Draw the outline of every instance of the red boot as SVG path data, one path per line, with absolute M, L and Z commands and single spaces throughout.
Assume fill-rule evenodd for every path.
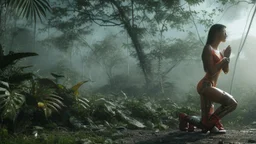
M 188 126 L 187 115 L 184 113 L 180 113 L 179 116 L 179 127 L 180 131 L 187 131 L 188 130 Z
M 205 133 L 206 133 L 212 129 L 215 125 L 218 120 L 214 118 L 213 117 L 210 121 L 209 118 L 202 118 L 202 121 L 201 122 L 204 128 L 202 128 L 202 132 Z
M 194 132 L 195 128 L 195 126 L 189 123 L 188 132 Z
M 216 123 L 215 127 L 217 128 L 217 131 L 212 131 L 210 132 L 219 133 L 226 133 L 226 131 L 220 121 L 219 119 Z
M 220 118 L 219 120 L 218 116 L 214 115 L 212 115 L 210 119 L 211 120 L 206 121 L 208 120 L 202 120 L 202 124 L 203 124 L 205 128 L 201 130 L 203 131 L 201 132 L 206 132 L 210 131 L 212 133 L 225 133 L 226 131 L 223 127 L 223 126 L 220 122 Z

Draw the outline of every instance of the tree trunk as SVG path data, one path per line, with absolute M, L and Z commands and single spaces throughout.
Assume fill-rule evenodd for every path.
M 143 50 L 139 40 L 138 36 L 136 32 L 134 32 L 133 28 L 129 21 L 128 17 L 126 16 L 125 12 L 120 6 L 116 0 L 110 0 L 111 3 L 116 7 L 119 12 L 120 16 L 120 21 L 123 23 L 126 30 L 131 39 L 137 54 L 139 62 L 143 72 L 145 79 L 147 88 L 149 85 L 150 87 L 151 81 L 151 67 L 150 62 L 147 58 Z

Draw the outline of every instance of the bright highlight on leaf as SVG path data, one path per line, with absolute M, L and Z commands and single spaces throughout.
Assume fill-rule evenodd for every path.
M 38 102 L 38 107 L 40 108 L 44 108 L 44 106 L 45 106 L 43 102 Z
M 80 82 L 73 86 L 71 89 L 74 93 L 75 96 L 79 96 L 77 95 L 79 94 L 78 89 L 85 83 L 89 81 L 84 81 Z

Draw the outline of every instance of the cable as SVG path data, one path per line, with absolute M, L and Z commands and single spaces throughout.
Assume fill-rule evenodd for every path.
M 243 32 L 241 40 L 242 39 L 240 42 L 238 52 L 239 54 L 239 50 L 240 51 L 242 47 L 241 47 L 244 40 L 245 40 L 244 37 L 246 30 L 246 28 L 248 24 L 251 12 L 252 12 L 254 6 L 252 6 L 249 12 L 249 15 L 247 17 L 245 26 Z
M 240 53 L 241 52 L 243 48 L 248 35 L 253 21 L 254 17 L 256 13 L 256 6 L 255 6 L 256 4 L 253 4 L 255 5 L 251 8 L 255 7 L 252 17 L 251 16 L 251 20 L 248 28 L 244 39 L 242 44 L 242 46 L 240 42 L 240 44 L 239 51 L 238 49 L 238 54 L 235 61 L 235 64 L 232 77 L 230 89 L 230 95 L 232 93 L 233 83 L 236 69 L 237 63 Z

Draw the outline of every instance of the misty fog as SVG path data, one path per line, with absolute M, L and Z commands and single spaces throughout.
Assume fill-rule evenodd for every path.
M 127 75 L 134 85 L 140 86 L 144 84 L 144 80 L 141 69 L 139 68 L 137 59 L 130 55 L 135 51 L 131 48 L 125 48 L 122 44 L 131 44 L 131 40 L 122 27 L 100 26 L 94 23 L 89 28 L 93 31 L 86 35 L 80 35 L 80 37 L 83 41 L 75 42 L 65 50 L 61 50 L 53 45 L 42 42 L 43 40 L 57 36 L 61 34 L 61 32 L 53 28 L 47 28 L 47 22 L 43 23 L 38 22 L 36 28 L 36 41 L 35 48 L 33 43 L 34 31 L 34 26 L 32 25 L 26 26 L 27 22 L 24 20 L 19 20 L 14 24 L 9 24 L 13 29 L 18 28 L 20 29 L 12 39 L 8 44 L 9 49 L 4 49 L 7 54 L 9 50 L 17 52 L 28 51 L 37 52 L 39 56 L 27 59 L 20 63 L 24 65 L 35 65 L 31 69 L 38 74 L 44 76 L 51 77 L 50 73 L 54 72 L 68 76 L 61 82 L 71 85 L 82 80 L 92 80 L 88 85 L 84 85 L 82 89 L 88 91 L 106 85 L 109 81 L 103 65 L 88 59 L 92 59 L 92 54 L 91 49 L 93 45 L 112 35 L 116 36 L 113 40 L 114 46 L 120 49 L 120 56 L 122 57 L 122 61 L 113 67 L 113 75 Z M 228 37 L 227 42 L 220 45 L 220 50 L 231 44 L 232 50 L 232 54 L 230 72 L 227 74 L 222 73 L 219 80 L 218 86 L 223 89 L 229 92 L 229 88 L 230 88 L 235 58 L 236 58 L 244 29 L 252 5 L 247 3 L 240 3 L 234 6 L 230 5 L 225 6 L 225 11 L 218 16 L 211 17 L 215 23 L 220 23 L 226 25 Z M 200 46 L 193 48 L 198 51 L 195 60 L 185 59 L 180 62 L 168 75 L 168 82 L 174 83 L 175 90 L 179 92 L 180 97 L 191 91 L 195 90 L 197 83 L 204 75 L 201 59 L 201 53 L 203 46 L 197 37 Z M 255 73 L 256 69 L 253 64 L 256 60 L 254 54 L 255 52 L 256 24 L 253 23 L 244 47 L 238 61 L 234 83 L 234 88 L 242 86 L 254 87 L 256 78 Z M 190 31 L 196 36 L 197 36 L 197 29 L 202 40 L 205 44 L 208 29 L 196 22 L 196 27 L 190 21 L 191 25 L 185 26 L 186 30 Z M 188 33 L 173 29 L 169 29 L 168 31 L 163 33 L 164 38 L 172 39 L 177 38 L 185 38 Z M 213 2 L 208 1 L 197 6 L 191 7 L 194 10 L 204 10 L 209 11 L 218 5 Z M 149 33 L 143 35 L 143 39 L 149 44 L 152 40 L 160 39 L 159 35 L 154 36 Z M 93 59 L 100 61 L 100 63 L 104 62 L 104 58 L 97 57 Z M 236 92 L 235 97 L 239 97 L 239 92 Z M 193 16 L 196 18 L 202 16 L 202 15 Z M 39 30 L 43 28 L 46 28 L 45 30 Z M 180 3 L 185 2 L 181 0 Z
M 248 142 L 253 138 L 255 143 L 256 114 L 256 69 L 255 65 L 256 43 L 256 0 L 4 0 L 0 0 L 0 128 L 0 143 L 7 141 L 35 143 L 87 143 L 121 143 L 132 143 L 147 139 L 145 143 L 150 144 L 152 139 L 157 141 L 178 143 L 183 142 L 202 143 L 231 141 Z M 204 69 L 202 59 L 202 51 L 206 57 L 207 52 L 205 47 L 209 31 L 214 24 L 223 24 L 216 27 L 219 33 L 211 33 L 219 36 L 219 40 L 225 41 L 219 45 L 217 50 L 212 51 L 219 58 L 210 57 L 215 61 L 207 64 L 216 66 L 207 68 L 207 76 Z M 228 128 L 227 135 L 223 136 L 208 135 L 205 133 L 225 133 Z M 214 39 L 208 38 L 213 49 L 218 45 Z M 218 50 L 225 50 L 223 59 L 218 56 Z M 203 85 L 201 91 L 197 92 L 198 83 Z M 198 134 L 199 130 L 207 135 Z M 221 72 L 218 78 L 218 71 L 222 68 Z M 217 91 L 216 87 L 224 91 Z M 228 47 L 231 46 L 231 54 Z

